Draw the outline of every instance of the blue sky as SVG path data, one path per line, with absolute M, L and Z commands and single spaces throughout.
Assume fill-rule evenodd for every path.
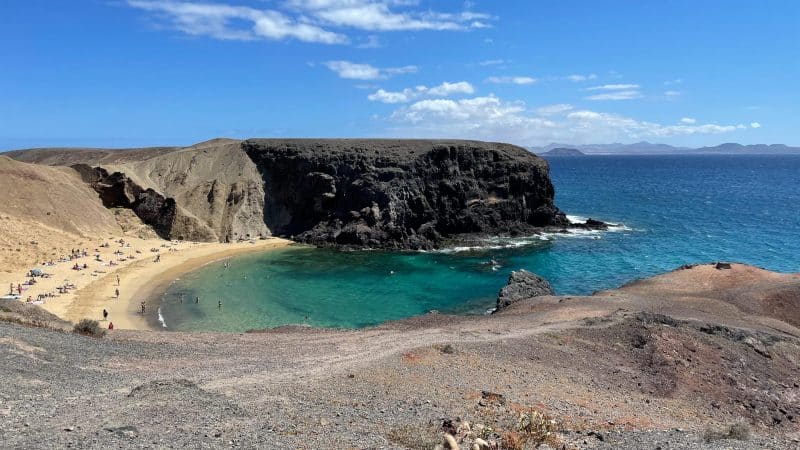
M 691 146 L 711 145 L 723 142 L 800 144 L 800 1 L 686 1 L 564 0 L 532 1 L 294 0 L 212 0 L 192 2 L 173 0 L 9 0 L 0 3 L 0 149 L 40 146 L 132 146 L 188 144 L 215 137 L 445 137 L 496 140 L 531 146 L 552 142 L 593 143 L 649 141 Z

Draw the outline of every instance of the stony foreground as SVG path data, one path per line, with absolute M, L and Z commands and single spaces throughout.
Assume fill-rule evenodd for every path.
M 471 447 L 476 438 L 508 448 L 632 448 L 798 448 L 800 424 L 800 275 L 780 275 L 737 264 L 727 269 L 704 264 L 587 297 L 541 297 L 521 301 L 492 316 L 458 317 L 431 315 L 359 331 L 288 328 L 259 333 L 233 334 L 116 332 L 97 338 L 0 321 L 0 441 L 4 448 L 224 447 L 265 448 L 434 448 L 448 431 L 458 438 L 462 449 Z M 31 318 L 23 311 L 0 316 L 21 323 Z M 35 320 L 48 326 L 46 313 Z

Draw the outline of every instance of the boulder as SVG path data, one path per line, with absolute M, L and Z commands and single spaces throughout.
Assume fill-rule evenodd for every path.
M 501 310 L 520 300 L 540 296 L 554 295 L 555 293 L 549 282 L 545 279 L 531 272 L 522 269 L 522 270 L 512 272 L 505 287 L 501 289 L 497 297 L 496 312 Z

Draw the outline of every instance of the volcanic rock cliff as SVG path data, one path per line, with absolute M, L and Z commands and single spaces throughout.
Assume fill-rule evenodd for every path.
M 160 148 L 121 150 L 83 149 L 41 149 L 11 152 L 7 155 L 26 162 L 72 166 L 98 193 L 105 207 L 128 207 L 164 238 L 209 241 L 226 241 L 278 235 L 317 245 L 363 248 L 422 249 L 436 248 L 451 239 L 470 234 L 530 234 L 543 227 L 564 227 L 569 223 L 553 203 L 553 190 L 546 161 L 519 147 L 506 144 L 452 140 L 256 139 L 241 141 L 218 139 L 183 148 Z
M 463 234 L 482 233 L 527 233 L 541 227 L 567 224 L 566 219 L 553 204 L 553 188 L 548 175 L 548 166 L 543 160 L 521 148 L 506 144 L 465 141 L 379 140 L 292 140 L 255 139 L 242 142 L 242 147 L 262 173 L 266 194 L 264 216 L 266 225 L 275 233 L 313 244 L 381 248 L 426 249 L 435 247 L 448 238 Z

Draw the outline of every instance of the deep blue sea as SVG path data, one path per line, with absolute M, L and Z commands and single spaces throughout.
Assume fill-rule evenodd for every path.
M 331 327 L 362 327 L 433 311 L 479 315 L 492 307 L 497 293 L 512 270 L 524 268 L 548 278 L 559 294 L 587 294 L 676 268 L 683 264 L 718 260 L 739 261 L 783 272 L 800 272 L 800 156 L 591 156 L 550 159 L 557 205 L 568 214 L 624 224 L 609 232 L 573 234 L 487 242 L 485 249 L 459 249 L 433 253 L 345 252 L 308 248 L 291 248 L 230 259 L 228 268 L 217 262 L 177 280 L 164 295 L 160 312 L 167 329 L 237 331 L 296 324 Z M 200 304 L 179 299 L 200 296 Z

